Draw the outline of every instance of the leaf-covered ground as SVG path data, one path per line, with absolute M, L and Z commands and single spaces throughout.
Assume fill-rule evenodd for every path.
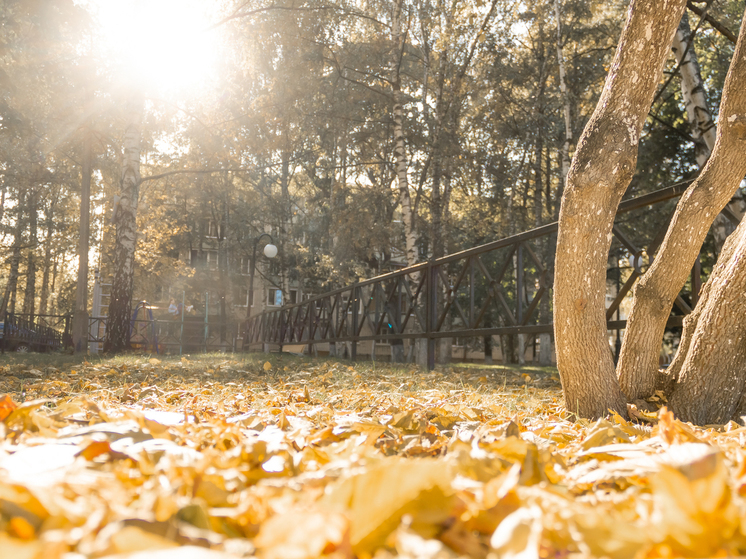
M 431 374 L 408 367 L 305 360 L 288 356 L 242 357 L 212 355 L 163 359 L 130 357 L 79 364 L 73 358 L 4 356 L 0 370 L 0 558 L 76 559 L 110 557 L 201 559 L 255 556 L 270 559 L 377 557 L 441 558 L 466 557 L 711 557 L 746 553 L 746 429 L 734 424 L 703 429 L 679 423 L 667 411 L 641 416 L 649 422 L 635 425 L 616 417 L 594 423 L 574 419 L 564 410 L 556 371 L 455 366 Z

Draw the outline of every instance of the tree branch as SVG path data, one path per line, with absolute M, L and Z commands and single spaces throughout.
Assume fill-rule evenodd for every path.
M 341 10 L 336 6 L 330 6 L 326 5 L 315 7 L 289 7 L 272 5 L 245 12 L 239 12 L 248 2 L 247 2 L 235 12 L 212 25 L 206 28 L 205 32 L 216 28 L 231 20 L 255 15 L 272 11 L 293 11 L 304 12 L 327 10 L 336 10 L 341 12 L 342 14 L 357 17 L 368 20 L 380 25 L 388 27 L 387 25 L 374 17 L 365 14 L 360 12 L 345 10 Z
M 737 36 L 733 33 L 721 23 L 708 14 L 706 13 L 707 9 L 702 9 L 694 5 L 692 1 L 688 1 L 687 4 L 688 9 L 701 17 L 711 25 L 715 30 L 719 32 L 734 44 L 737 44 Z

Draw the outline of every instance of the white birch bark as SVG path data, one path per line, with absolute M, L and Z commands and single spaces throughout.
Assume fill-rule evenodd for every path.
M 121 352 L 129 347 L 129 328 L 137 233 L 137 214 L 140 179 L 141 124 L 143 109 L 142 97 L 134 96 L 129 100 L 127 108 L 128 121 L 124 137 L 121 186 L 121 195 L 115 215 L 116 235 L 113 264 L 114 270 L 104 346 L 104 352 Z
M 561 154 L 561 178 L 560 189 L 558 193 L 560 199 L 566 184 L 571 162 L 569 154 L 572 140 L 572 131 L 571 110 L 566 79 L 566 74 L 562 44 L 561 17 L 560 0 L 555 0 L 554 5 L 557 30 L 557 55 L 559 75 L 559 85 L 563 107 L 563 111 L 565 130 L 565 136 L 562 147 Z
M 408 181 L 408 164 L 404 131 L 404 118 L 400 68 L 404 42 L 404 38 L 401 27 L 402 6 L 403 0 L 395 0 L 392 10 L 392 42 L 394 50 L 391 63 L 391 80 L 393 95 L 394 157 L 402 216 L 402 221 L 405 231 L 405 251 L 407 264 L 412 265 L 417 263 L 418 258 L 416 242 L 417 238 Z
M 678 62 L 681 79 L 682 96 L 684 100 L 688 120 L 691 126 L 691 135 L 695 142 L 695 155 L 699 168 L 703 168 L 714 148 L 716 137 L 716 127 L 706 99 L 706 94 L 698 62 L 692 41 L 692 36 L 686 12 L 682 18 L 672 43 L 672 49 Z

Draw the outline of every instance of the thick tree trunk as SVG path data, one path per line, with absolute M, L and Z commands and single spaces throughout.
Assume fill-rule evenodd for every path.
M 626 400 L 617 383 L 612 356 L 608 343 L 605 313 L 606 269 L 615 212 L 635 170 L 639 137 L 657 86 L 672 38 L 686 5 L 685 0 L 651 1 L 632 0 L 626 23 L 601 98 L 578 144 L 569 173 L 559 218 L 554 300 L 555 318 L 554 324 L 558 364 L 567 408 L 583 417 L 595 418 L 606 415 L 610 409 L 626 416 Z
M 712 222 L 731 198 L 746 173 L 746 159 L 743 155 L 746 150 L 746 46 L 744 42 L 744 22 L 723 91 L 716 142 L 712 155 L 698 178 L 681 197 L 663 242 L 653 263 L 634 288 L 632 309 L 628 321 L 618 369 L 621 388 L 631 400 L 650 395 L 654 390 L 661 341 L 673 302 L 686 280 Z
M 125 130 L 121 188 L 121 196 L 116 212 L 116 236 L 113 261 L 114 271 L 111 289 L 111 295 L 104 347 L 104 352 L 120 352 L 129 348 L 129 330 L 137 232 L 137 212 L 140 178 L 140 129 L 143 107 L 141 98 L 137 97 L 130 100 L 128 104 L 129 121 Z
M 673 411 L 679 419 L 702 425 L 715 423 L 722 424 L 732 419 L 741 420 L 735 414 L 744 410 L 739 409 L 746 381 L 746 276 L 746 220 L 726 242 L 721 258 L 710 277 L 703 292 L 703 296 L 686 326 L 686 332 L 677 357 L 677 381 L 670 402 Z

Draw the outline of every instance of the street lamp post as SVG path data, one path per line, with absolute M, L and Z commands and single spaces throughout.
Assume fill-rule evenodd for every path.
M 254 239 L 252 254 L 250 264 L 250 274 L 249 299 L 247 309 L 247 319 L 251 318 L 251 311 L 254 299 L 254 279 L 257 248 L 259 243 L 264 237 L 268 237 L 269 241 L 265 246 L 263 250 L 265 257 L 272 259 L 277 255 L 278 249 L 273 243 L 271 235 L 264 233 Z

